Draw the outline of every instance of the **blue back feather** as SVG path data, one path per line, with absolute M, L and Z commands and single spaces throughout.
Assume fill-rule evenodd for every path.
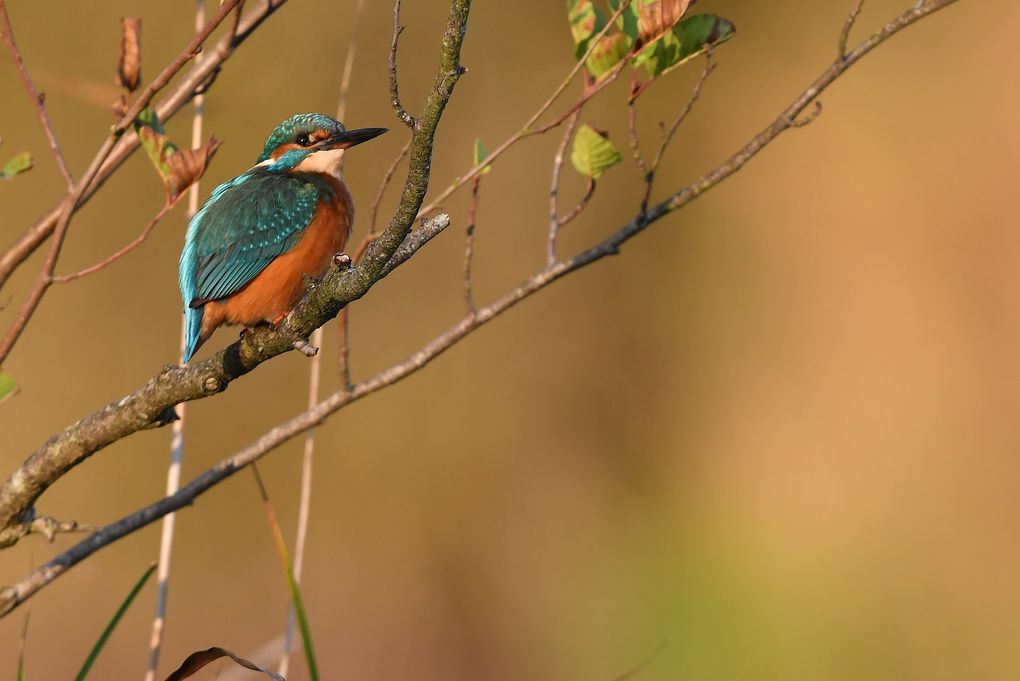
M 293 248 L 312 219 L 321 194 L 330 191 L 328 184 L 312 176 L 274 172 L 273 166 L 256 168 L 216 188 L 207 202 L 189 223 L 179 268 L 179 284 L 186 315 L 186 338 L 185 361 L 189 361 L 200 340 L 204 303 L 225 298 L 239 291 L 277 257 Z

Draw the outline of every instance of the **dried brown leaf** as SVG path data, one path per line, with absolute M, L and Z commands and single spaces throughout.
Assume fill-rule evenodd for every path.
M 139 87 L 141 80 L 140 34 L 141 30 L 141 17 L 122 17 L 122 40 L 117 75 L 117 84 L 124 88 L 129 92 L 133 92 Z
M 196 652 L 189 655 L 177 670 L 167 677 L 166 681 L 181 681 L 192 676 L 201 669 L 210 663 L 222 658 L 228 657 L 241 666 L 251 670 L 261 672 L 275 681 L 287 681 L 284 677 L 263 668 L 251 661 L 240 657 L 226 649 L 218 647 L 212 647 L 205 650 Z
M 208 141 L 200 147 L 194 150 L 179 149 L 168 158 L 169 172 L 166 182 L 168 191 L 171 199 L 178 197 L 203 175 L 209 163 L 221 144 L 215 137 L 210 137 Z

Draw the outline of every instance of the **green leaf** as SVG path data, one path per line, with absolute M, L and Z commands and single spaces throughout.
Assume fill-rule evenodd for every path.
M 584 125 L 579 128 L 575 137 L 571 157 L 572 164 L 578 172 L 594 180 L 600 178 L 608 169 L 622 161 L 621 155 L 612 143 L 604 135 L 588 125 Z
M 624 33 L 613 33 L 605 36 L 599 42 L 586 63 L 587 69 L 596 80 L 603 78 L 616 66 L 630 55 L 633 45 L 629 37 Z
M 480 138 L 476 138 L 473 150 L 473 165 L 477 166 L 490 157 L 490 153 Z M 487 165 L 480 171 L 480 175 L 488 174 L 492 170 L 491 165 Z
M 606 26 L 606 18 L 592 0 L 567 0 L 568 17 L 575 46 L 575 59 L 580 60 L 588 50 L 590 40 Z
M 0 173 L 0 178 L 9 179 L 32 168 L 33 166 L 33 159 L 30 153 L 26 152 L 21 152 L 13 157 L 5 163 Z
M 17 383 L 10 375 L 0 371 L 0 400 L 6 397 L 17 388 Z
M 643 66 L 651 77 L 655 78 L 704 53 L 709 46 L 716 46 L 732 38 L 736 31 L 734 24 L 728 20 L 715 15 L 706 14 L 688 17 L 679 22 L 671 31 L 640 51 L 633 62 L 635 67 Z
M 156 563 L 152 563 L 136 583 L 115 613 L 86 659 L 76 677 L 74 681 L 83 681 L 114 630 L 133 601 L 156 569 Z
M 134 122 L 134 126 L 142 146 L 164 182 L 168 182 L 171 175 L 170 159 L 178 150 L 177 145 L 170 141 L 163 126 L 156 113 L 152 108 L 147 108 L 142 111 Z
M 639 35 L 637 18 L 638 14 L 635 6 L 637 2 L 632 2 L 631 6 L 625 11 L 621 15 L 617 20 L 617 25 L 630 39 L 632 43 L 636 43 Z M 618 11 L 622 0 L 609 0 L 609 6 L 614 14 Z

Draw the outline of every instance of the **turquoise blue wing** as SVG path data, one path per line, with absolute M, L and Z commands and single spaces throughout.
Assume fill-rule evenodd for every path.
M 181 292 L 186 306 L 195 308 L 209 301 L 228 297 L 246 285 L 277 257 L 293 248 L 314 216 L 319 196 L 319 187 L 299 177 L 255 171 L 239 177 L 218 188 L 190 223 L 181 265 Z
M 300 177 L 272 174 L 256 169 L 217 187 L 204 206 L 189 223 L 179 269 L 179 286 L 186 313 L 186 333 L 185 362 L 189 361 L 200 344 L 204 303 L 230 296 L 246 285 L 277 257 L 293 248 L 314 216 L 321 189 L 314 183 Z

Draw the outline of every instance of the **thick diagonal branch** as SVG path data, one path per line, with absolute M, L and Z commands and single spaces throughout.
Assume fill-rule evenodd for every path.
M 435 83 L 428 94 L 418 127 L 413 131 L 408 174 L 397 211 L 379 238 L 370 245 L 361 264 L 344 272 L 334 267 L 319 285 L 314 288 L 285 322 L 275 329 L 261 328 L 206 360 L 186 366 L 168 366 L 139 389 L 60 432 L 41 447 L 0 487 L 0 547 L 12 544 L 23 534 L 23 515 L 53 482 L 97 451 L 139 430 L 163 425 L 173 418 L 172 409 L 176 404 L 216 394 L 266 360 L 293 349 L 295 341 L 307 339 L 314 330 L 337 315 L 345 305 L 364 296 L 385 273 L 384 268 L 407 236 L 428 187 L 434 136 L 444 109 L 463 70 L 459 62 L 471 0 L 454 0 L 442 42 L 440 64 Z

